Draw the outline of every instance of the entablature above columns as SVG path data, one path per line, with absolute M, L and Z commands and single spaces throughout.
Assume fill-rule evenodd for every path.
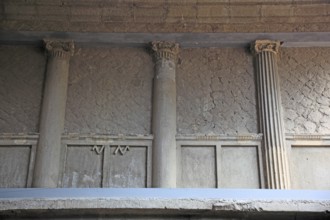
M 0 31 L 0 44 L 41 44 L 42 40 L 46 38 L 67 39 L 73 40 L 77 46 L 81 46 L 92 47 L 96 46 L 137 47 L 145 47 L 153 41 L 166 41 L 179 43 L 181 48 L 191 48 L 224 47 L 232 48 L 243 47 L 249 47 L 251 43 L 258 39 L 280 40 L 282 44 L 281 47 L 330 47 L 330 36 L 329 32 L 306 32 L 284 33 L 105 33 L 61 32 L 45 32 L 23 31 Z

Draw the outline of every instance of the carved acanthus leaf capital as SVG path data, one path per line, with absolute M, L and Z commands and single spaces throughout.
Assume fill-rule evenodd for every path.
M 174 42 L 160 41 L 155 41 L 151 43 L 152 49 L 154 51 L 154 55 L 156 59 L 157 60 L 164 59 L 176 61 L 179 51 L 179 44 Z
M 255 42 L 251 44 L 251 52 L 255 55 L 265 51 L 270 52 L 272 52 L 276 54 L 278 53 L 280 45 L 281 45 L 280 41 L 264 40 L 256 40 Z
M 44 39 L 44 42 L 45 48 L 50 56 L 59 57 L 68 57 L 73 56 L 74 52 L 74 45 L 73 41 L 69 40 L 62 40 L 48 39 Z

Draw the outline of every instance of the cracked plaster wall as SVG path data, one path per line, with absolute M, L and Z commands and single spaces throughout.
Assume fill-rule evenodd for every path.
M 122 134 L 150 134 L 151 112 L 151 94 L 152 88 L 153 66 L 152 58 L 148 52 L 143 49 L 125 48 L 99 48 L 89 49 L 78 48 L 75 53 L 70 62 L 70 68 L 66 114 L 65 131 L 77 133 L 99 133 Z
M 200 49 L 189 49 L 181 50 L 180 55 L 180 61 L 177 70 L 177 129 L 179 134 L 228 134 L 257 133 L 256 92 L 254 81 L 254 74 L 252 56 L 244 48 L 234 49 L 221 48 L 219 49 Z
M 45 69 L 46 57 L 40 48 L 29 46 L 10 46 L 0 45 L 0 107 L 0 133 L 38 132 L 38 127 L 43 84 Z
M 279 70 L 281 85 L 282 104 L 284 112 L 285 129 L 286 133 L 317 133 L 321 134 L 330 133 L 330 59 L 330 48 L 282 48 L 278 64 L 279 64 Z
M 66 115 L 66 132 L 97 133 L 126 133 L 149 134 L 151 119 L 151 98 L 153 70 L 152 56 L 142 49 L 125 49 L 121 48 L 95 49 L 81 49 L 77 48 L 75 56 L 71 58 L 70 71 L 70 77 Z M 180 61 L 177 68 L 177 100 L 178 112 L 177 125 L 179 134 L 214 134 L 257 133 L 256 104 L 254 78 L 254 74 L 251 55 L 243 49 L 223 49 L 182 49 L 180 53 Z M 286 133 L 330 133 L 330 62 L 327 58 L 330 54 L 330 50 L 326 48 L 282 48 L 278 63 L 281 83 L 282 102 L 284 113 L 285 129 Z M 2 46 L 0 48 L 0 105 L 0 132 L 38 132 L 38 125 L 46 60 L 42 49 L 29 46 Z

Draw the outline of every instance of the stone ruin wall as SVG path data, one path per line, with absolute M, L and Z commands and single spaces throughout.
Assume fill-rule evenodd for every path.
M 102 49 L 93 49 L 79 48 L 70 62 L 70 69 L 65 132 L 80 133 L 141 134 L 151 134 L 151 107 L 153 68 L 153 62 L 148 52 L 142 49 L 120 49 L 116 48 Z M 183 49 L 180 54 L 180 59 L 177 68 L 177 134 L 233 134 L 258 133 L 257 123 L 256 92 L 252 56 L 243 49 Z M 328 48 L 282 48 L 278 61 L 281 86 L 282 106 L 284 111 L 285 131 L 291 134 L 330 134 L 330 63 L 328 59 L 330 52 Z M 25 133 L 38 132 L 38 118 L 39 118 L 46 59 L 41 49 L 28 46 L 0 46 L 1 73 L 0 90 L 1 100 L 0 119 L 0 132 L 5 133 Z
M 151 56 L 145 49 L 129 48 L 77 48 L 74 57 L 71 59 L 66 113 L 65 132 L 82 134 L 95 133 L 102 134 L 147 135 L 151 134 L 151 120 L 152 84 L 154 70 Z M 198 49 L 181 49 L 177 71 L 177 134 L 182 135 L 227 135 L 238 136 L 253 133 L 258 133 L 255 78 L 252 55 L 245 49 Z M 284 111 L 285 133 L 295 135 L 302 134 L 329 135 L 330 131 L 329 101 L 330 97 L 330 64 L 328 60 L 330 53 L 329 48 L 282 48 L 278 60 L 281 87 L 282 105 Z M 0 133 L 38 133 L 38 127 L 46 60 L 43 50 L 30 46 L 0 46 L 1 73 L 0 100 Z M 182 158 L 181 169 L 181 187 L 240 187 L 259 188 L 263 185 L 258 180 L 261 174 L 256 171 L 260 165 L 256 148 L 239 146 L 234 147 L 224 146 L 221 155 L 216 155 L 215 147 L 183 145 L 181 149 Z M 93 156 L 88 153 L 93 144 L 78 145 L 68 145 L 66 153 L 67 157 L 61 185 L 69 187 L 116 187 L 120 186 L 135 187 L 149 187 L 150 155 L 145 143 L 131 148 L 131 154 L 125 154 L 127 160 L 123 160 L 112 155 L 108 167 L 114 167 L 117 163 L 127 162 L 114 169 L 104 172 L 100 161 L 104 161 L 105 154 Z M 329 149 L 324 146 L 312 148 L 292 148 L 292 163 L 293 179 L 300 182 L 303 175 L 311 180 L 316 179 L 313 173 L 324 180 L 320 186 L 319 182 L 307 181 L 303 185 L 293 184 L 294 188 L 327 188 L 328 183 L 324 176 L 328 171 L 315 172 L 315 164 L 319 163 L 326 167 L 328 163 L 326 159 Z M 10 174 L 3 176 L 10 167 L 1 165 L 1 187 L 25 187 L 27 174 L 21 175 L 22 170 L 28 170 L 30 158 L 29 153 L 33 147 L 28 150 L 22 141 L 22 146 L 16 146 L 15 150 L 5 146 L 0 147 L 3 164 L 9 164 L 8 159 L 20 155 L 21 160 Z M 126 161 L 135 161 L 135 169 L 128 171 L 137 177 L 129 181 L 120 169 L 131 165 Z M 220 158 L 220 165 L 228 169 L 216 170 L 214 167 L 217 162 L 213 158 Z M 218 172 L 222 179 L 228 179 L 227 182 L 216 181 L 213 172 Z M 196 163 L 202 163 L 206 158 L 209 162 L 200 167 L 192 167 Z M 302 158 L 307 161 L 304 166 L 295 166 Z M 242 170 L 249 174 L 248 169 L 255 169 L 250 173 L 253 178 L 241 174 Z M 185 173 L 195 173 L 199 171 L 200 176 L 185 176 Z M 103 184 L 101 175 L 106 175 L 109 181 Z M 111 145 L 109 149 L 113 152 L 118 148 Z M 235 172 L 243 178 L 232 177 Z M 234 185 L 245 180 L 245 185 Z M 119 179 L 108 178 L 117 175 Z M 191 180 L 196 184 L 190 186 Z

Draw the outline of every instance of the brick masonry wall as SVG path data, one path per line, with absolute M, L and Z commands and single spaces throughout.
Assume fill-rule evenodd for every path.
M 326 0 L 278 0 L 274 1 L 256 0 L 186 0 L 182 1 L 148 0 L 114 0 L 110 1 L 102 0 L 84 0 L 80 1 L 66 0 L 3 0 L 0 13 L 1 21 L 0 25 L 2 30 L 47 31 L 112 32 L 289 32 L 330 31 L 330 2 Z

